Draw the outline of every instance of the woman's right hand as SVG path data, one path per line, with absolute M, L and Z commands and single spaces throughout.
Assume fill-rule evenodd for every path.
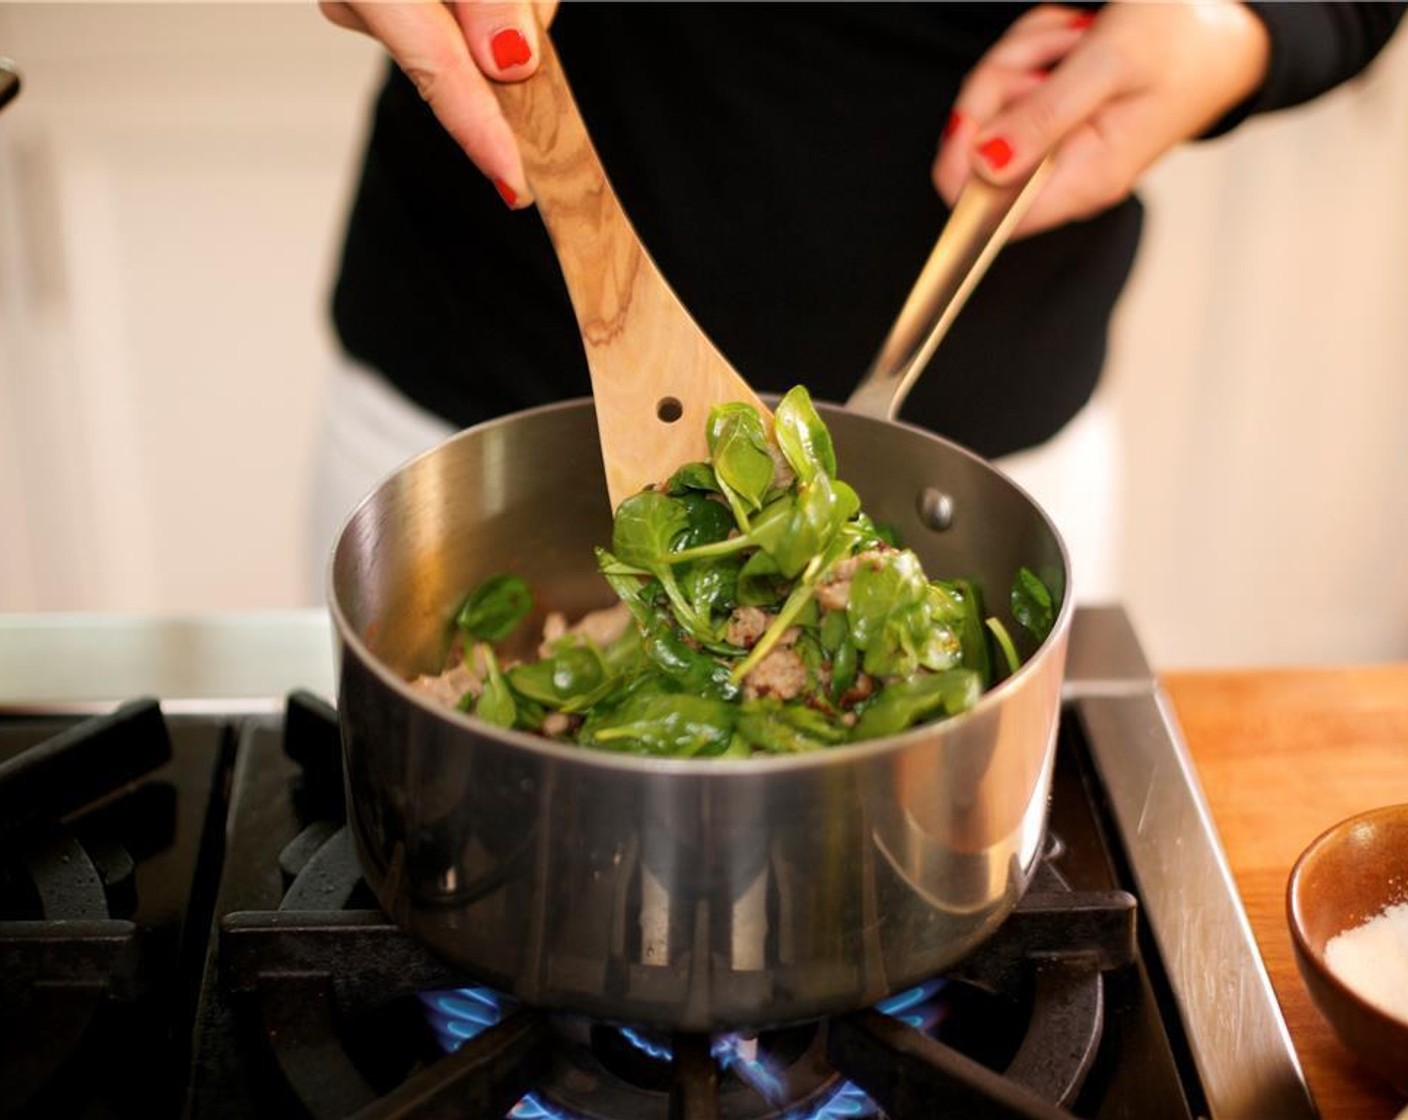
M 383 0 L 320 0 L 320 10 L 335 25 L 369 34 L 382 43 L 431 108 L 438 120 L 474 163 L 491 180 L 510 208 L 524 208 L 532 202 L 515 138 L 502 113 L 489 82 L 521 81 L 536 72 L 540 56 L 540 35 L 555 13 L 556 3 L 420 2 L 394 3 Z

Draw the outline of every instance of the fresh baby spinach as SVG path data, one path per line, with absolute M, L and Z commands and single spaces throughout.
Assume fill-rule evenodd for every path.
M 629 625 L 609 641 L 571 630 L 544 645 L 538 658 L 501 668 L 490 643 L 502 642 L 531 611 L 529 589 L 514 575 L 495 576 L 472 592 L 456 619 L 482 669 L 475 699 L 467 692 L 461 707 L 498 726 L 540 732 L 590 748 L 677 758 L 803 753 L 898 733 L 930 720 L 956 716 L 973 706 L 987 687 L 1019 668 L 1017 648 L 1000 620 L 987 614 L 978 588 L 965 579 L 931 579 L 916 555 L 865 516 L 855 491 L 838 477 L 833 439 L 800 386 L 780 400 L 770 430 L 757 410 L 740 403 L 714 408 L 706 430 L 710 460 L 681 466 L 662 486 L 630 497 L 616 510 L 610 548 L 596 549 L 598 568 L 629 614 Z M 1023 567 L 1015 575 L 1009 598 L 1012 618 L 1040 642 L 1050 632 L 1060 605 L 1040 577 Z

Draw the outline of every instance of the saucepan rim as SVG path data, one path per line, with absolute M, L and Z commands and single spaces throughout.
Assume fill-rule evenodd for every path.
M 1069 554 L 1064 539 L 1044 508 L 1022 487 L 992 463 L 954 441 L 902 420 L 880 420 L 826 401 L 816 401 L 822 411 L 838 411 L 878 424 L 906 429 L 943 445 L 999 477 L 1031 507 L 1047 528 L 1059 551 L 1064 585 L 1061 604 L 1049 634 L 1016 672 L 986 690 L 971 709 L 952 717 L 910 728 L 902 733 L 800 754 L 759 755 L 738 759 L 661 757 L 590 749 L 515 730 L 498 727 L 425 696 L 370 651 L 345 614 L 338 597 L 335 575 L 336 558 L 350 526 L 390 480 L 455 443 L 495 427 L 504 426 L 542 414 L 591 407 L 591 397 L 580 397 L 504 414 L 464 429 L 411 458 L 381 478 L 342 521 L 329 553 L 326 567 L 325 596 L 343 658 L 350 653 L 402 699 L 462 730 L 532 751 L 551 760 L 597 768 L 648 774 L 740 776 L 752 773 L 810 769 L 863 760 L 903 750 L 946 729 L 965 726 L 1000 706 L 1007 695 L 1039 671 L 1041 665 L 1065 639 L 1075 610 Z

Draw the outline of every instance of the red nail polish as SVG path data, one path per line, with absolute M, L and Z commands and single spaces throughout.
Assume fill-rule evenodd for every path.
M 494 186 L 507 206 L 512 207 L 516 205 L 518 198 L 517 194 L 505 181 L 495 176 L 492 180 Z
M 1070 27 L 1076 29 L 1085 29 L 1092 25 L 1096 17 L 1094 12 L 1084 11 L 1073 15 L 1069 22 Z
M 961 126 L 963 118 L 961 113 L 955 110 L 951 112 L 944 129 L 943 134 L 943 139 L 947 140 L 953 136 Z
M 987 164 L 994 170 L 1001 170 L 1011 161 L 1014 151 L 1009 141 L 999 135 L 990 139 L 978 147 L 977 152 Z
M 496 66 L 501 70 L 507 69 L 527 63 L 532 57 L 531 49 L 525 36 L 516 28 L 506 28 L 493 35 L 490 42 L 491 49 Z

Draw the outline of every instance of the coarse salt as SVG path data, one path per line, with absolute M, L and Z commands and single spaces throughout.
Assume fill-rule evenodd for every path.
M 1408 901 L 1388 907 L 1360 925 L 1347 930 L 1330 939 L 1325 946 L 1325 959 L 1331 971 L 1360 997 L 1395 1018 L 1408 1022 Z

